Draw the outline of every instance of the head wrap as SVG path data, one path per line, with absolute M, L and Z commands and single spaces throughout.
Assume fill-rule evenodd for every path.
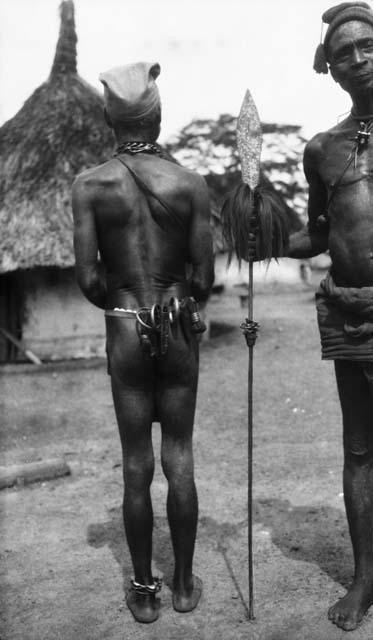
M 313 68 L 318 73 L 328 73 L 328 68 L 327 63 L 329 60 L 329 55 L 328 48 L 331 37 L 337 28 L 346 22 L 355 20 L 365 22 L 373 26 L 373 12 L 371 6 L 364 2 L 344 2 L 327 10 L 322 16 L 322 21 L 329 25 L 324 39 L 324 43 L 320 43 L 316 49 Z
M 104 96 L 105 106 L 109 116 L 113 122 L 131 123 L 142 119 L 151 115 L 153 111 L 160 108 L 160 97 L 158 88 L 155 81 L 160 73 L 160 65 L 157 63 L 140 62 L 113 68 L 105 72 L 100 74 L 99 79 L 104 85 Z

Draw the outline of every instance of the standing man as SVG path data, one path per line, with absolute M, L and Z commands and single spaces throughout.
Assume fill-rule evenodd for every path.
M 322 45 L 318 47 L 315 59 L 315 69 L 319 72 L 330 72 L 334 80 L 352 97 L 352 108 L 349 116 L 327 132 L 316 135 L 306 146 L 304 158 L 305 173 L 309 184 L 308 227 L 290 237 L 288 256 L 296 258 L 311 257 L 329 249 L 332 265 L 330 272 L 321 284 L 316 296 L 323 359 L 334 359 L 336 377 L 343 419 L 344 465 L 344 498 L 354 554 L 355 570 L 354 581 L 346 595 L 329 609 L 329 619 L 344 630 L 354 630 L 373 602 L 373 135 L 373 12 L 368 4 L 361 2 L 346 2 L 332 8 L 323 15 L 323 20 L 329 25 Z
M 153 622 L 158 618 L 160 581 L 153 577 L 151 568 L 153 516 L 150 490 L 154 469 L 154 459 L 151 434 L 152 421 L 160 421 L 162 434 L 161 457 L 163 470 L 168 482 L 167 510 L 175 559 L 173 583 L 173 607 L 178 612 L 191 611 L 198 603 L 202 590 L 202 582 L 192 571 L 198 512 L 198 505 L 193 469 L 192 437 L 198 378 L 198 345 L 196 333 L 203 330 L 196 303 L 206 300 L 213 281 L 213 260 L 208 193 L 205 182 L 200 176 L 165 159 L 156 141 L 160 132 L 161 110 L 159 92 L 155 81 L 160 72 L 160 65 L 141 62 L 109 70 L 99 77 L 104 86 L 105 114 L 108 125 L 113 128 L 117 144 L 115 156 L 104 164 L 84 172 L 76 179 L 73 189 L 74 239 L 78 283 L 88 300 L 106 312 L 108 367 L 123 453 L 124 496 L 123 511 L 125 530 L 135 573 L 127 597 L 127 605 L 138 622 Z

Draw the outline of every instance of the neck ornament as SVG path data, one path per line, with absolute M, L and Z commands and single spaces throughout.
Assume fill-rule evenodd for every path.
M 127 153 L 133 155 L 140 153 L 145 153 L 160 156 L 162 152 L 161 148 L 156 144 L 148 142 L 138 141 L 129 141 L 118 145 L 115 151 L 114 156 L 119 155 L 123 153 Z

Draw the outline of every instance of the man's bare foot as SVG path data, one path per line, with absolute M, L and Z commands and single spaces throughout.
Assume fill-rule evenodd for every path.
M 329 619 L 335 624 L 346 631 L 354 630 L 358 625 L 373 602 L 373 587 L 370 582 L 369 585 L 360 581 L 353 584 L 348 593 L 329 609 L 328 614 Z
M 203 585 L 201 579 L 194 575 L 192 577 L 192 583 L 190 588 L 181 590 L 174 587 L 172 600 L 173 604 L 173 608 L 178 612 L 188 612 L 193 610 L 197 605 L 200 599 L 202 593 Z
M 126 600 L 127 605 L 137 622 L 144 623 L 151 623 L 156 621 L 159 617 L 160 599 L 156 597 L 156 594 L 160 589 L 156 583 L 154 590 L 150 587 L 139 585 L 142 589 L 136 587 L 137 583 L 133 581 L 132 582 L 131 586 L 127 593 Z

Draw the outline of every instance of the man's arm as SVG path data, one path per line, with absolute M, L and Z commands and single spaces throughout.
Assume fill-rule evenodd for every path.
M 324 184 L 320 177 L 318 169 L 318 165 L 320 157 L 321 145 L 320 136 L 316 136 L 306 147 L 304 155 L 304 171 L 309 187 L 308 214 L 308 224 L 303 229 L 290 235 L 287 256 L 293 258 L 304 259 L 312 257 L 324 252 L 328 249 L 328 224 L 324 217 L 326 212 L 327 204 L 327 192 Z
M 196 180 L 193 186 L 192 197 L 192 219 L 190 228 L 189 245 L 189 251 L 190 261 L 192 265 L 191 288 L 192 295 L 198 302 L 202 302 L 206 300 L 208 296 L 214 280 L 214 264 L 212 240 L 212 236 L 210 224 L 210 211 L 209 196 L 207 186 L 203 178 L 196 175 Z
M 102 309 L 105 309 L 106 293 L 106 286 L 99 267 L 98 256 L 98 246 L 94 215 L 93 207 L 90 199 L 90 187 L 84 179 L 78 177 L 73 185 L 72 196 L 72 203 L 74 223 L 74 249 L 75 253 L 77 281 L 85 297 L 93 304 Z
M 309 225 L 307 225 L 302 229 L 289 236 L 289 247 L 287 253 L 286 252 L 287 257 L 299 259 L 307 259 L 325 252 L 328 248 L 328 231 L 326 222 L 322 223 L 320 221 L 320 228 L 313 231 L 310 230 Z

